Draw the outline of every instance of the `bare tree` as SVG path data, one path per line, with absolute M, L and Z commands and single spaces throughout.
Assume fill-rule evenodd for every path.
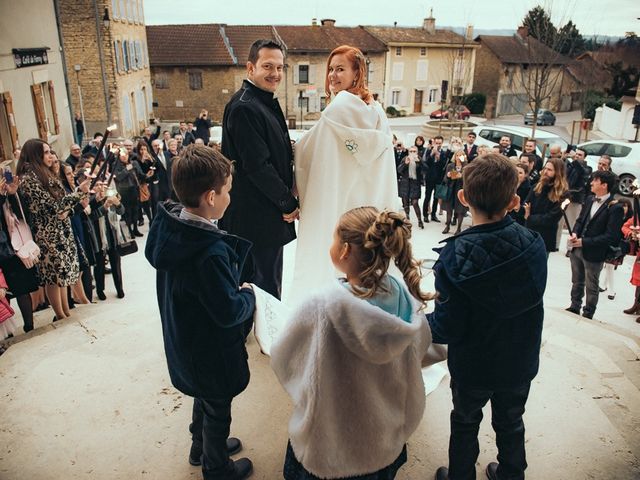
M 448 80 L 448 89 L 446 98 L 442 98 L 441 102 L 449 111 L 449 118 L 454 118 L 456 112 L 456 108 L 461 104 L 460 100 L 468 91 L 473 76 L 474 50 L 472 46 L 478 45 L 473 40 L 473 26 L 467 25 L 464 35 L 458 36 L 449 43 L 449 47 L 446 51 L 444 64 L 444 71 L 442 76 Z
M 514 76 L 513 88 L 519 87 L 526 96 L 526 103 L 533 113 L 532 132 L 531 136 L 534 137 L 538 121 L 538 113 L 540 109 L 551 104 L 553 97 L 557 97 L 556 105 L 560 106 L 565 67 L 571 60 L 560 52 L 572 53 L 576 45 L 575 37 L 561 32 L 573 30 L 564 26 L 559 31 L 553 24 L 549 15 L 541 5 L 529 11 L 515 37 L 518 43 L 518 47 L 522 55 L 522 62 L 507 74 Z

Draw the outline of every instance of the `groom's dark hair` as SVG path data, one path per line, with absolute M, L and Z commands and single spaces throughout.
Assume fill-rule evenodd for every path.
M 254 64 L 257 62 L 259 55 L 259 51 L 264 48 L 273 49 L 277 49 L 284 53 L 283 45 L 279 42 L 271 39 L 259 39 L 252 44 L 250 48 L 248 57 L 248 61 Z

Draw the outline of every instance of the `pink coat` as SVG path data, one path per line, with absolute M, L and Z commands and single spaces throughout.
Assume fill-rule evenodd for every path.
M 640 286 L 640 249 L 638 249 L 638 252 L 634 262 L 630 283 L 635 286 Z M 630 217 L 624 224 L 622 228 L 622 232 L 625 238 L 631 236 L 631 228 L 633 225 L 633 217 Z
M 13 316 L 15 312 L 11 307 L 8 300 L 6 296 L 0 300 L 0 324 Z M 7 289 L 8 287 L 4 275 L 0 269 L 0 288 Z

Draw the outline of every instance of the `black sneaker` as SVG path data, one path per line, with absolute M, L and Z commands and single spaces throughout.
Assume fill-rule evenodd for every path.
M 574 314 L 579 315 L 580 313 L 580 309 L 575 307 L 570 306 L 564 310 Z
M 193 441 L 191 448 L 189 456 L 189 463 L 194 466 L 201 466 L 202 449 L 202 445 Z M 241 451 L 243 447 L 241 441 L 237 438 L 233 437 L 229 437 L 226 441 L 227 452 L 229 456 L 235 455 Z
M 492 462 L 487 465 L 486 472 L 487 478 L 490 480 L 498 480 L 497 472 L 498 466 L 499 464 L 496 462 Z
M 448 480 L 448 468 L 446 467 L 439 467 L 436 472 L 435 476 L 435 480 Z

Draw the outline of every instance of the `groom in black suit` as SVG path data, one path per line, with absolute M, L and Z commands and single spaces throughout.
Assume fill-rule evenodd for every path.
M 247 78 L 225 107 L 222 132 L 222 154 L 235 162 L 230 204 L 219 224 L 222 229 L 251 241 L 253 245 L 242 272 L 241 282 L 250 281 L 279 299 L 281 295 L 283 260 L 283 247 L 296 238 L 294 221 L 298 216 L 298 202 L 292 193 L 294 177 L 293 170 L 293 154 L 286 122 L 278 101 L 273 96 L 283 76 L 284 60 L 282 46 L 271 40 L 257 40 L 251 47 L 247 64 Z
M 611 171 L 597 171 L 592 174 L 591 189 L 594 195 L 587 198 L 576 221 L 569 243 L 571 250 L 571 264 L 572 276 L 571 305 L 566 310 L 576 314 L 580 313 L 583 297 L 586 289 L 586 302 L 581 316 L 591 319 L 595 312 L 599 294 L 599 276 L 610 246 L 614 247 L 619 244 L 622 234 L 621 230 L 624 216 L 623 206 L 614 199 L 611 192 L 616 190 L 617 177 Z

